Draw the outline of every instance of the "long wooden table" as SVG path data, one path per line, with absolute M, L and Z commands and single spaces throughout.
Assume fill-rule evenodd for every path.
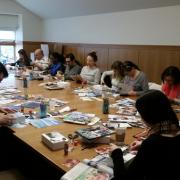
M 42 128 L 38 129 L 30 125 L 24 128 L 13 128 L 14 133 L 14 137 L 20 141 L 23 145 L 29 147 L 33 151 L 39 155 L 39 157 L 43 159 L 47 162 L 54 168 L 58 171 L 58 169 L 61 175 L 69 169 L 62 164 L 68 159 L 77 159 L 81 161 L 86 158 L 91 158 L 96 155 L 94 148 L 86 149 L 82 150 L 82 148 L 80 144 L 76 146 L 73 151 L 66 156 L 64 156 L 64 150 L 53 151 L 46 147 L 41 141 L 41 134 L 47 132 L 58 131 L 66 136 L 71 133 L 72 133 L 76 130 L 87 126 L 67 123 L 63 123 L 56 126 L 51 126 L 46 128 Z M 74 94 L 73 89 L 81 85 L 79 85 L 73 82 L 71 84 L 67 89 L 63 90 L 48 90 L 38 84 L 43 82 L 34 80 L 29 82 L 29 86 L 28 90 L 29 94 L 39 95 L 43 95 L 44 97 L 51 98 L 55 98 L 69 102 L 69 106 L 73 108 L 77 108 L 77 111 L 85 112 L 90 113 L 94 113 L 103 120 L 101 121 L 106 121 L 108 117 L 102 113 L 102 102 L 94 100 L 89 102 L 80 100 L 79 96 Z M 130 144 L 134 140 L 133 135 L 143 130 L 139 128 L 128 128 L 126 132 L 125 143 Z M 22 86 L 22 80 L 15 79 L 11 76 L 11 81 L 15 83 L 18 89 L 23 91 Z M 114 114 L 116 110 L 110 108 L 110 113 Z M 114 140 L 114 135 L 112 135 L 112 143 Z M 112 102 L 115 101 L 111 99 Z

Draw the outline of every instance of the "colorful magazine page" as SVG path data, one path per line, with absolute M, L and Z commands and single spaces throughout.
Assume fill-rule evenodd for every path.
M 95 114 L 91 114 L 79 112 L 73 112 L 65 115 L 64 116 L 64 122 L 69 122 L 79 124 L 87 124 L 92 123 L 92 124 L 98 121 L 100 119 L 92 119 L 95 118 Z
M 21 105 L 25 108 L 28 108 L 33 109 L 38 108 L 40 106 L 40 102 L 34 101 L 27 101 L 29 102 L 25 102 L 25 103 Z
M 30 125 L 31 123 L 34 127 L 39 128 L 46 128 L 44 127 L 59 125 L 61 122 L 60 121 L 55 119 L 52 117 L 47 117 L 49 118 L 35 119 L 30 120 Z
M 135 107 L 131 106 L 129 107 L 127 106 L 123 107 L 125 106 L 120 106 L 117 112 L 118 114 L 125 115 L 133 116 L 136 115 L 137 111 Z
M 119 115 L 108 115 L 108 120 L 111 122 L 118 122 L 116 123 L 120 122 L 118 123 L 122 122 L 126 122 L 128 123 L 131 122 L 129 123 L 134 122 L 138 122 L 140 119 L 134 116 Z

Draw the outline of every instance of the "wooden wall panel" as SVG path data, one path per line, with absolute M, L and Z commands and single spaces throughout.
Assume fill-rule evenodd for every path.
M 66 43 L 40 42 L 24 42 L 24 48 L 28 53 L 33 51 L 38 48 L 40 48 L 40 43 L 47 43 L 51 52 L 56 51 L 60 52 L 61 50 L 64 55 L 68 53 L 73 53 L 78 61 L 79 60 L 82 65 L 86 65 L 86 57 L 88 53 L 92 51 L 96 51 L 98 56 L 98 60 L 97 64 L 101 71 L 105 70 L 110 69 L 112 63 L 117 60 L 123 61 L 128 60 L 132 61 L 140 67 L 142 71 L 146 73 L 150 81 L 154 82 L 159 83 L 161 82 L 160 77 L 163 70 L 168 66 L 172 65 L 176 66 L 180 68 L 180 46 L 160 46 L 154 45 L 156 46 L 150 45 L 126 45 L 92 44 L 84 44 Z
M 173 65 L 179 67 L 180 63 L 179 65 L 180 54 L 178 52 L 170 51 L 157 51 L 159 50 L 153 51 L 149 51 L 145 50 L 147 51 L 141 51 L 139 55 L 139 67 L 145 72 L 148 77 L 149 81 L 154 81 L 160 83 L 161 81 L 161 74 L 165 68 L 171 65 Z
M 30 55 L 30 53 L 36 51 L 34 50 L 40 48 L 40 46 L 41 42 L 29 42 L 25 41 L 24 43 L 23 41 L 23 49 L 28 53 L 26 54 Z
M 48 43 L 50 51 L 53 52 L 57 52 L 61 54 L 62 54 L 63 48 L 63 47 L 62 43 Z
M 109 50 L 108 65 L 108 69 L 110 69 L 113 62 L 117 60 L 122 61 L 122 62 L 128 60 L 134 62 L 136 64 L 138 64 L 138 51 L 136 50 L 129 49 L 113 48 L 110 47 Z
M 41 46 L 41 44 L 48 44 L 49 48 L 49 51 L 52 52 L 56 51 L 57 52 L 62 53 L 62 49 L 63 47 L 61 43 L 45 42 L 38 42 L 24 41 L 23 44 L 23 50 L 24 48 L 29 55 L 30 53 L 35 51 L 35 50 L 40 48 Z

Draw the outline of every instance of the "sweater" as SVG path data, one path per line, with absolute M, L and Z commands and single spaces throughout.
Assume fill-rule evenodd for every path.
M 135 180 L 133 179 L 142 180 L 168 180 L 172 179 L 173 180 L 180 179 L 179 167 L 180 159 L 180 135 L 173 137 L 167 137 L 155 134 L 151 134 L 146 140 L 144 140 L 136 156 L 132 162 L 128 167 L 126 170 L 125 167 L 123 163 L 122 162 L 122 153 L 120 149 L 117 149 L 113 151 L 111 156 L 113 160 L 114 166 L 114 180 Z
M 72 80 L 72 77 L 71 76 L 80 74 L 81 70 L 81 67 L 79 65 L 75 65 L 72 67 L 71 67 L 68 65 L 67 64 L 64 75 L 65 76 L 65 80 Z
M 100 75 L 101 77 L 100 73 L 101 75 L 99 68 L 95 67 L 90 68 L 89 66 L 84 66 L 81 71 L 81 74 L 80 74 L 83 79 L 87 81 L 88 84 L 99 84 L 100 80 Z
M 135 79 L 130 78 L 132 77 L 126 76 L 125 76 L 124 80 L 124 84 L 125 84 L 130 87 L 132 88 L 132 90 L 136 92 L 138 96 L 139 95 L 140 95 L 147 91 L 149 89 L 148 82 L 146 75 L 145 75 L 141 70 Z

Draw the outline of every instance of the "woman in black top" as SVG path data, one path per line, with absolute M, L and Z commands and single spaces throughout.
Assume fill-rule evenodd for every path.
M 20 49 L 18 52 L 19 56 L 19 59 L 14 63 L 12 63 L 9 65 L 14 66 L 23 67 L 30 66 L 32 61 L 28 56 L 25 50 L 24 49 Z
M 111 156 L 113 160 L 114 164 L 114 179 L 117 180 L 157 180 L 171 180 L 180 179 L 180 130 L 179 123 L 178 119 L 171 106 L 169 101 L 165 95 L 161 92 L 156 90 L 152 90 L 140 97 L 136 102 L 136 107 L 141 116 L 143 120 L 147 125 L 150 129 L 148 138 L 142 142 L 141 146 L 140 146 L 136 156 L 130 165 L 126 169 L 123 161 L 123 154 L 121 150 L 114 145 L 112 145 L 112 151 Z

